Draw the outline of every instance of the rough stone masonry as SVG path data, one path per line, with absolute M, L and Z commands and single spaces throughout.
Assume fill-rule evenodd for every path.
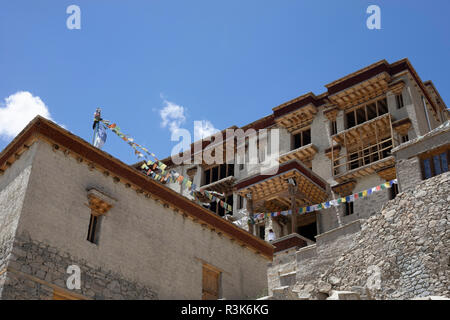
M 379 213 L 362 222 L 361 231 L 356 235 L 352 244 L 344 253 L 337 257 L 336 261 L 314 281 L 303 281 L 297 277 L 297 283 L 290 288 L 282 290 L 292 298 L 293 292 L 296 298 L 324 299 L 338 291 L 350 291 L 359 293 L 358 297 L 369 299 L 409 299 L 432 296 L 450 297 L 449 271 L 450 259 L 449 253 L 450 239 L 450 173 L 448 172 L 422 182 L 415 187 L 401 193 L 393 200 L 388 202 Z

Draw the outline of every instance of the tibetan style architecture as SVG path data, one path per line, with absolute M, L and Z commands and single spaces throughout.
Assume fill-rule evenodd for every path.
M 225 212 L 224 208 L 213 202 L 206 204 L 207 198 L 199 199 L 209 210 L 231 221 L 261 238 L 267 240 L 268 230 L 273 228 L 277 239 L 273 242 L 276 251 L 294 246 L 301 247 L 315 243 L 318 236 L 362 218 L 367 218 L 380 210 L 383 205 L 398 193 L 397 185 L 367 197 L 326 209 L 305 214 L 279 215 L 254 224 L 251 218 L 256 214 L 291 210 L 350 195 L 395 179 L 398 172 L 392 150 L 438 127 L 448 120 L 448 109 L 431 81 L 423 82 L 408 60 L 404 59 L 393 63 L 382 60 L 325 85 L 326 91 L 320 94 L 308 93 L 273 108 L 272 113 L 241 128 L 245 132 L 250 129 L 271 131 L 278 128 L 279 135 L 278 172 L 267 175 L 261 172 L 261 164 L 238 163 L 239 140 L 227 158 L 233 160 L 223 165 L 190 164 L 174 165 L 169 157 L 164 162 L 181 174 L 189 177 L 196 184 L 205 190 L 214 191 L 221 195 L 221 199 L 233 207 L 233 212 Z M 258 145 L 258 158 L 260 162 L 272 156 L 268 142 Z M 175 182 L 171 188 L 190 198 L 188 190 Z M 202 147 L 205 151 L 214 144 L 203 141 Z M 244 151 L 248 157 L 248 140 Z M 224 145 L 227 138 L 223 130 L 223 137 Z
M 37 116 L 0 154 L 0 299 L 238 299 L 255 298 L 267 291 L 267 263 L 272 260 L 273 246 L 177 193 L 46 119 Z M 80 288 L 68 288 L 69 276 L 78 268 L 80 277 Z

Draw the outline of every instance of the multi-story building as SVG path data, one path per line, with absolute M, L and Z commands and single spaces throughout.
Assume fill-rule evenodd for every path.
M 252 235 L 150 178 L 50 121 L 38 116 L 0 153 L 0 299 L 219 299 L 238 299 L 255 298 L 267 291 L 267 262 L 272 260 L 273 247 L 268 243 Z
M 170 157 L 163 161 L 180 174 L 187 176 L 197 185 L 208 191 L 213 191 L 234 208 L 228 214 L 223 207 L 214 202 L 207 205 L 211 211 L 235 222 L 260 237 L 267 240 L 267 229 L 273 229 L 278 238 L 295 233 L 299 234 L 306 244 L 315 241 L 315 236 L 358 219 L 368 217 L 381 209 L 382 205 L 395 196 L 398 190 L 396 185 L 366 197 L 334 207 L 310 213 L 272 217 L 256 224 L 247 223 L 255 213 L 274 212 L 298 208 L 319 203 L 358 192 L 396 178 L 395 160 L 390 150 L 409 140 L 425 134 L 448 120 L 448 109 L 431 81 L 422 81 L 407 58 L 390 64 L 385 59 L 325 85 L 326 91 L 318 95 L 310 92 L 273 108 L 271 114 L 241 128 L 234 127 L 230 129 L 257 130 L 266 129 L 268 137 L 274 129 L 278 130 L 278 151 L 277 159 L 279 167 L 275 174 L 265 175 L 261 170 L 261 164 L 239 163 L 239 140 L 234 137 L 237 147 L 227 145 L 226 130 L 222 131 L 223 141 L 218 144 L 203 141 L 198 149 L 192 145 L 191 151 L 184 154 L 186 160 L 192 160 L 201 151 L 205 152 L 213 148 L 225 153 L 227 162 L 210 164 L 194 162 L 174 165 Z M 260 162 L 274 155 L 269 137 L 266 143 L 262 142 L 258 145 L 258 158 Z M 188 197 L 192 197 L 186 187 L 173 182 L 172 188 Z M 199 194 L 194 198 L 201 202 L 209 202 Z M 248 159 L 248 140 L 245 150 Z

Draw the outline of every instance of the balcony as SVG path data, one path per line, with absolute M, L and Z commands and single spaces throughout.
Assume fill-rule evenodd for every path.
M 333 144 L 329 153 L 331 155 L 334 178 L 338 183 L 342 183 L 346 181 L 379 172 L 381 177 L 395 177 L 395 166 L 392 170 L 395 161 L 394 157 L 390 155 L 390 151 L 397 143 L 393 136 L 392 121 L 390 114 L 385 114 L 332 136 L 333 141 L 337 143 L 339 147 L 345 148 L 345 155 L 334 152 L 335 145 Z M 388 167 L 391 171 L 385 171 Z
M 306 164 L 310 162 L 314 157 L 316 154 L 318 150 L 316 146 L 310 143 L 310 144 L 304 146 L 293 150 L 288 152 L 284 154 L 279 157 L 279 161 L 280 163 L 284 163 L 291 160 L 298 160 Z
M 293 178 L 296 182 L 294 198 L 298 207 L 322 202 L 326 200 L 327 196 L 327 183 L 308 168 L 297 160 L 291 160 L 280 165 L 277 173 L 272 175 L 266 175 L 260 174 L 249 177 L 238 182 L 235 187 L 239 194 L 244 197 L 250 194 L 252 199 L 255 212 L 270 212 L 286 210 L 292 206 L 292 195 L 289 190 L 288 178 Z

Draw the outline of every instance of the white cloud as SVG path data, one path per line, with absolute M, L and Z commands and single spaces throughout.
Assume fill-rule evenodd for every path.
M 6 98 L 4 106 L 0 105 L 0 138 L 9 139 L 14 137 L 21 132 L 21 131 L 36 115 L 40 115 L 52 121 L 48 107 L 45 104 L 39 97 L 33 96 L 30 92 L 24 91 L 20 91 Z
M 160 95 L 163 100 L 164 106 L 159 112 L 161 119 L 161 125 L 163 128 L 167 128 L 173 133 L 180 129 L 182 124 L 186 123 L 186 113 L 187 109 L 182 106 L 170 101 L 166 100 L 162 94 Z M 200 139 L 208 137 L 219 131 L 214 126 L 209 120 L 203 120 L 199 121 L 194 121 L 194 139 Z
M 168 127 L 171 132 L 172 133 L 178 130 L 182 124 L 186 121 L 185 111 L 184 107 L 172 102 L 168 101 L 164 99 L 163 101 L 165 105 L 163 109 L 159 110 L 160 116 L 162 120 L 161 125 L 163 128 Z
M 213 124 L 208 120 L 204 120 L 200 121 L 195 121 L 194 124 L 194 139 L 201 139 L 206 138 L 210 136 L 219 131 L 219 130 L 215 128 Z

